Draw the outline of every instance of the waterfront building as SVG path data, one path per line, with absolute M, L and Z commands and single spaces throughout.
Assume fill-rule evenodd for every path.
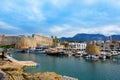
M 105 42 L 97 45 L 101 46 L 100 47 L 102 52 L 103 51 L 120 51 L 120 41 L 114 40 L 113 41 L 111 36 L 108 38 L 110 39 Z
M 70 44 L 69 42 L 69 47 L 77 50 L 81 50 L 82 51 L 86 49 L 86 45 L 88 44 L 84 43 L 71 42 Z
M 40 45 L 47 46 L 52 46 L 52 42 L 53 42 L 51 38 L 48 37 L 35 34 L 31 35 L 33 36 L 26 36 L 22 35 L 18 36 L 10 36 L 0 35 L 0 46 L 6 45 L 10 45 L 15 44 L 15 48 L 22 49 L 32 47 L 36 47 Z
M 104 51 L 112 51 L 113 50 L 120 51 L 120 41 L 111 41 L 113 42 L 109 41 L 105 41 L 107 42 L 100 44 L 101 50 Z
M 86 47 L 86 51 L 88 55 L 89 54 L 100 55 L 100 47 L 96 45 L 96 41 L 91 42 L 93 43 L 88 43 Z

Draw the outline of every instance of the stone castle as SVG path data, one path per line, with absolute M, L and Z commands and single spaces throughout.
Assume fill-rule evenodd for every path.
M 86 48 L 86 52 L 89 54 L 100 55 L 100 47 L 96 45 L 96 41 L 92 41 L 94 42 L 87 44 Z
M 40 45 L 47 46 L 52 46 L 53 42 L 52 38 L 47 37 L 35 34 L 31 35 L 33 36 L 26 36 L 22 35 L 18 36 L 10 36 L 0 35 L 0 46 L 7 45 L 15 44 L 15 48 L 22 49 L 28 48 L 31 47 L 36 47 Z

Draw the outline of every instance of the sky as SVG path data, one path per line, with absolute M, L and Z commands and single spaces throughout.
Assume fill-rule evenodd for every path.
M 13 35 L 25 35 L 38 34 L 46 36 L 68 37 L 71 37 L 78 33 L 98 34 L 111 35 L 116 34 L 120 34 L 120 0 L 0 0 L 0 34 Z

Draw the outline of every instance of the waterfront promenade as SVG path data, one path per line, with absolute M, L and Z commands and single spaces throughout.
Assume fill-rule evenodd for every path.
M 19 61 L 13 58 L 14 57 L 6 56 L 6 58 L 12 62 L 22 66 L 25 67 L 36 66 L 40 65 L 36 63 L 37 62 L 31 61 Z

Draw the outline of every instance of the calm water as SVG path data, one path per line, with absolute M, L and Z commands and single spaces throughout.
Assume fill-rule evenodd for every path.
M 17 59 L 20 60 L 31 60 L 36 62 L 40 64 L 40 66 L 35 68 L 28 68 L 24 71 L 32 73 L 40 72 L 44 72 L 48 71 L 51 72 L 55 72 L 62 75 L 65 75 L 77 78 L 80 80 L 120 80 L 120 60 L 119 58 L 110 60 L 102 61 L 103 60 L 95 61 L 86 60 L 82 58 L 77 58 L 70 56 L 72 57 L 59 57 L 47 56 L 43 54 L 29 54 L 25 53 L 27 54 L 21 53 L 13 53 L 12 56 Z

